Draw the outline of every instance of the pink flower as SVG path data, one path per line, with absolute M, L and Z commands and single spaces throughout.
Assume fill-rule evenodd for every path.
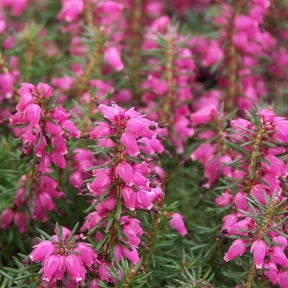
M 28 3 L 28 0 L 2 0 L 1 4 L 2 4 L 3 7 L 9 7 L 11 8 L 11 12 L 12 16 L 16 17 L 20 16 L 26 7 Z
M 64 264 L 67 270 L 68 274 L 69 277 L 72 281 L 77 283 L 82 282 L 85 280 L 85 276 L 86 270 L 84 266 L 83 265 L 82 258 L 75 254 L 70 254 L 65 257 Z
M 225 216 L 224 216 L 223 220 L 224 224 L 222 227 L 222 230 L 227 229 L 227 230 L 231 230 L 231 229 L 237 222 L 238 217 L 237 216 L 236 214 L 229 214 Z
M 287 288 L 288 286 L 288 273 L 286 270 L 285 272 L 279 273 L 278 276 L 278 281 L 280 282 L 278 282 L 280 286 L 280 288 Z
M 97 2 L 96 10 L 94 10 L 98 13 L 105 13 L 109 14 L 112 13 L 112 14 L 121 12 L 124 8 L 125 6 L 123 4 L 115 2 L 115 1 L 106 0 L 98 3 Z
M 61 3 L 62 8 L 57 17 L 60 20 L 65 20 L 69 22 L 71 22 L 77 20 L 79 13 L 81 13 L 84 7 L 83 1 L 81 0 L 62 0 Z
M 19 211 L 15 213 L 14 220 L 15 225 L 17 226 L 20 233 L 24 233 L 26 230 L 26 225 L 27 219 L 25 213 L 21 211 Z
M 114 245 L 114 254 L 117 261 L 120 261 L 122 256 L 128 259 L 133 263 L 131 264 L 136 264 L 139 260 L 139 258 L 137 250 L 135 247 L 136 246 L 130 246 L 131 251 L 127 248 L 119 244 L 115 244 L 117 245 Z
M 122 134 L 120 138 L 120 143 L 127 149 L 123 152 L 127 155 L 133 156 L 135 157 L 140 153 L 135 136 L 131 133 L 127 132 L 122 133 Z
M 253 242 L 251 246 L 251 253 L 252 253 L 254 257 L 254 261 L 257 269 L 261 269 L 262 268 L 264 259 L 266 255 L 266 252 L 267 248 L 265 242 L 262 240 L 257 240 Z
M 62 257 L 61 255 L 53 255 L 53 254 L 48 257 L 45 257 L 43 261 L 43 273 L 42 280 L 45 282 L 49 283 L 56 271 L 61 269 L 62 268 L 61 266 L 63 265 Z
M 12 221 L 14 217 L 14 212 L 11 208 L 7 208 L 4 210 L 3 211 L 1 215 L 1 228 L 4 229 L 8 228 L 8 227 Z
M 124 68 L 123 64 L 121 59 L 119 50 L 118 50 L 114 47 L 110 47 L 104 51 L 104 61 L 111 65 L 116 71 L 122 71 Z
M 187 234 L 187 230 L 184 223 L 182 214 L 177 213 L 172 213 L 169 215 L 173 218 L 169 221 L 170 226 L 174 228 L 180 234 L 184 236 Z
M 125 206 L 129 209 L 133 211 L 135 210 L 136 204 L 138 198 L 138 194 L 132 188 L 125 186 L 121 191 L 121 195 L 123 199 L 124 203 Z
M 30 253 L 29 258 L 30 258 L 32 262 L 37 261 L 42 261 L 47 255 L 47 257 L 53 253 L 56 248 L 50 240 L 46 240 L 44 241 L 43 241 L 33 247 L 33 251 Z
M 278 270 L 275 264 L 271 261 L 267 262 L 269 263 L 264 263 L 264 268 L 268 270 L 263 271 L 265 272 L 264 273 L 274 285 L 275 284 L 278 282 Z
M 278 264 L 284 267 L 288 267 L 288 260 L 285 254 L 281 248 L 282 247 L 277 246 L 273 246 L 272 252 L 270 253 L 269 253 L 271 260 L 272 261 L 276 264 Z
M 191 117 L 192 124 L 195 125 L 202 123 L 206 123 L 210 121 L 210 120 L 218 115 L 218 107 L 217 107 L 213 104 L 207 104 L 206 106 L 194 113 L 192 113 L 190 117 Z
M 115 172 L 117 176 L 118 176 L 128 185 L 133 183 L 133 169 L 131 165 L 126 162 L 122 161 L 124 162 L 120 162 L 116 167 Z
M 76 242 L 76 236 L 71 237 L 70 242 L 67 241 L 71 231 L 64 227 L 61 227 L 62 231 L 62 242 L 59 243 L 58 235 L 53 235 L 54 242 L 49 240 L 43 241 L 36 245 L 29 256 L 32 262 L 41 261 L 42 268 L 39 272 L 43 272 L 42 282 L 50 283 L 54 280 L 60 280 L 66 283 L 64 274 L 67 270 L 68 280 L 74 283 L 78 286 L 81 283 L 85 281 L 86 270 L 85 265 L 89 266 L 98 261 L 97 259 L 97 255 L 89 245 L 80 241 Z
M 208 41 L 210 42 L 206 44 L 208 44 L 203 51 L 204 53 L 202 63 L 203 66 L 210 66 L 214 64 L 222 59 L 224 55 L 224 53 L 219 44 L 215 41 Z
M 220 197 L 219 197 L 215 199 L 215 203 L 219 206 L 223 206 L 225 207 L 232 203 L 233 199 L 233 196 L 229 193 L 227 192 L 223 192 Z
M 227 262 L 233 259 L 238 256 L 240 256 L 245 252 L 247 247 L 244 245 L 246 244 L 244 240 L 242 239 L 238 239 L 234 240 L 228 251 L 228 252 L 225 253 L 224 260 Z
M 40 105 L 34 104 L 30 104 L 25 110 L 25 114 L 27 118 L 30 123 L 30 125 L 34 126 L 39 124 L 41 113 L 43 116 L 43 112 L 42 109 L 38 106 Z
M 111 179 L 109 175 L 104 172 L 100 172 L 91 183 L 88 183 L 87 186 L 92 196 L 101 196 L 111 183 Z
M 148 77 L 148 81 L 154 93 L 158 95 L 163 95 L 168 92 L 168 88 L 166 80 L 159 80 L 155 77 L 150 74 Z
M 5 72 L 7 73 L 0 74 L 0 98 L 1 96 L 6 99 L 10 99 L 12 97 L 13 91 L 13 84 L 15 80 L 15 78 L 11 73 Z
M 0 20 L 0 34 L 3 33 L 4 29 L 5 31 L 6 25 L 6 21 L 4 20 Z
M 138 117 L 132 117 L 127 121 L 126 126 L 129 132 L 136 134 L 138 136 L 142 137 L 146 137 L 150 139 L 152 138 L 152 136 L 156 134 L 155 130 L 153 131 L 148 127 L 155 126 L 155 122 L 154 122 L 142 117 L 140 114 Z

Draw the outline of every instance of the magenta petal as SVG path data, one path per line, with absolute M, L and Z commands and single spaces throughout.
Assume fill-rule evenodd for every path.
M 90 192 L 93 196 L 101 196 L 101 195 L 111 183 L 111 179 L 106 173 L 102 173 L 98 175 L 97 175 L 93 182 L 89 183 L 88 184 L 87 186 Z
M 37 88 L 38 92 L 42 93 L 44 98 L 51 96 L 52 96 L 52 92 L 53 88 L 49 85 L 41 82 L 37 85 Z
M 3 211 L 0 218 L 1 218 L 1 227 L 2 229 L 6 229 L 9 225 L 13 219 L 14 217 L 14 213 L 12 209 L 10 208 L 8 208 L 4 210 Z
M 116 175 L 118 176 L 128 185 L 133 183 L 133 169 L 131 165 L 126 162 L 120 162 L 117 166 L 115 170 Z
M 89 266 L 93 264 L 96 260 L 97 259 L 97 255 L 93 249 L 88 245 L 90 244 L 82 243 L 80 242 L 76 248 L 75 247 L 74 251 L 80 253 L 79 257 L 80 257 L 84 264 Z
M 133 211 L 134 209 L 135 211 L 135 205 L 137 198 L 137 192 L 133 191 L 132 188 L 128 187 L 124 187 L 121 191 L 121 195 L 123 198 L 125 206 L 129 209 Z
M 135 157 L 140 153 L 139 150 L 136 139 L 135 135 L 132 135 L 134 134 L 127 132 L 123 132 L 120 138 L 120 142 L 126 149 L 124 153 Z
M 73 280 L 77 282 L 83 281 L 85 280 L 85 276 L 86 270 L 82 264 L 81 263 L 81 258 L 78 256 L 80 255 L 71 254 L 65 257 L 65 265 L 67 269 L 68 273 L 68 274 L 72 279 Z
M 40 120 L 40 115 L 43 114 L 42 109 L 36 104 L 31 104 L 26 108 L 25 112 L 26 116 L 28 119 L 31 125 L 38 125 Z
M 43 241 L 33 247 L 33 250 L 29 256 L 32 262 L 42 260 L 46 257 L 47 257 L 53 253 L 55 249 L 53 242 L 50 241 L 50 240 L 47 240 Z
M 187 230 L 184 223 L 182 214 L 177 213 L 172 213 L 171 215 L 172 219 L 169 222 L 170 226 L 174 228 L 178 233 L 184 236 L 187 234 Z
M 262 240 L 255 240 L 251 246 L 251 252 L 253 253 L 254 259 L 256 266 L 257 269 L 261 269 L 263 264 L 264 259 L 266 254 L 266 250 L 267 248 L 265 242 Z
M 119 50 L 118 50 L 114 47 L 110 47 L 104 51 L 104 61 L 112 66 L 116 71 L 120 71 L 123 70 L 124 67 L 121 59 Z
M 132 264 L 136 264 L 139 260 L 139 258 L 137 250 L 134 246 L 129 246 L 133 249 L 132 250 L 131 252 L 128 248 L 124 247 L 122 248 L 123 250 L 123 256 L 124 256 L 132 262 Z
M 16 211 L 14 218 L 14 222 L 18 229 L 20 233 L 24 233 L 26 230 L 26 225 L 27 219 L 25 213 L 21 211 L 17 212 Z
M 284 267 L 288 267 L 288 260 L 285 254 L 281 248 L 282 247 L 276 246 L 274 246 L 271 254 L 270 255 L 271 260 L 275 263 L 280 265 Z
M 67 153 L 66 141 L 63 137 L 53 136 L 51 138 L 51 142 L 54 149 L 57 153 L 62 154 L 63 154 L 63 155 Z
M 122 247 L 124 247 L 119 244 L 115 244 L 113 248 L 114 250 L 114 254 L 116 261 L 120 262 L 119 261 L 121 260 L 121 256 L 123 256 Z
M 47 257 L 46 257 L 43 262 L 43 272 L 42 280 L 45 281 L 49 282 L 52 278 L 54 273 L 60 268 L 61 262 L 60 258 L 63 256 L 57 255 L 51 255 Z
M 246 248 L 245 243 L 243 239 L 238 239 L 234 240 L 228 251 L 228 252 L 225 253 L 224 260 L 227 262 L 235 258 L 235 257 L 240 256 L 246 251 Z

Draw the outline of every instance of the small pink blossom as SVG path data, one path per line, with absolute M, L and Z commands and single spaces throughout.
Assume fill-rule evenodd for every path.
M 0 219 L 1 217 L 1 228 L 4 229 L 8 228 L 8 227 L 12 221 L 14 217 L 14 211 L 10 208 L 6 208 L 2 213 Z
M 77 20 L 78 18 L 79 13 L 81 13 L 84 7 L 84 4 L 82 0 L 62 0 L 61 3 L 61 10 L 58 15 L 57 18 L 60 20 L 66 20 L 67 22 L 71 22 Z
M 225 253 L 224 260 L 227 262 L 235 258 L 235 257 L 240 256 L 246 251 L 246 244 L 244 240 L 242 239 L 238 239 L 234 240 L 228 251 L 228 252 Z
M 173 218 L 169 221 L 170 226 L 174 228 L 180 234 L 184 236 L 187 234 L 187 230 L 184 223 L 182 214 L 177 213 L 172 213 L 169 215 Z
M 261 269 L 262 268 L 264 259 L 266 255 L 266 252 L 267 248 L 265 242 L 262 240 L 257 240 L 253 242 L 251 246 L 251 253 L 253 254 L 255 263 L 257 269 Z
M 47 284 L 53 282 L 54 279 L 61 280 L 66 283 L 64 274 L 67 270 L 68 280 L 76 284 L 77 286 L 84 283 L 85 279 L 86 269 L 85 265 L 90 266 L 94 263 L 98 262 L 96 254 L 89 244 L 81 242 L 75 242 L 76 236 L 71 237 L 71 242 L 67 242 L 69 236 L 71 231 L 64 227 L 61 227 L 62 231 L 62 242 L 59 243 L 58 235 L 53 235 L 52 237 L 55 241 L 46 240 L 41 242 L 33 247 L 33 250 L 29 256 L 32 262 L 41 261 L 42 268 L 39 272 L 43 272 L 42 282 Z
M 121 59 L 119 50 L 118 50 L 114 47 L 110 47 L 104 51 L 104 61 L 109 64 L 117 71 L 122 71 L 124 68 L 124 66 Z

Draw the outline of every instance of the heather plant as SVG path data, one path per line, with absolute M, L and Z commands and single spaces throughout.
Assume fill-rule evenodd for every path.
M 69 287 L 180 287 L 279 287 L 288 288 L 287 163 L 288 126 L 287 113 L 287 21 L 288 9 L 286 1 L 252 0 L 227 1 L 66 0 L 17 1 L 0 0 L 0 248 L 0 286 L 36 288 Z

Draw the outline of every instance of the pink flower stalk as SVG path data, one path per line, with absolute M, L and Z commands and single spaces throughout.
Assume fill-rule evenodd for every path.
M 147 119 L 133 108 L 126 110 L 115 104 L 110 105 L 102 104 L 98 107 L 100 112 L 109 122 L 97 122 L 97 127 L 90 133 L 93 139 L 98 140 L 98 145 L 103 148 L 109 148 L 108 152 L 110 157 L 103 157 L 100 163 L 105 167 L 97 168 L 92 171 L 93 181 L 89 182 L 82 191 L 86 193 L 90 192 L 91 196 L 97 198 L 91 203 L 94 204 L 105 193 L 106 199 L 95 205 L 95 209 L 86 218 L 82 230 L 90 230 L 101 221 L 99 228 L 105 231 L 105 233 L 111 233 L 110 228 L 106 228 L 108 220 L 103 221 L 103 218 L 108 216 L 115 211 L 119 197 L 121 197 L 123 212 L 127 209 L 134 211 L 138 209 L 151 210 L 153 206 L 161 203 L 162 199 L 162 191 L 160 187 L 160 182 L 163 171 L 149 160 L 148 154 L 162 152 L 164 149 L 158 136 L 162 128 L 155 122 Z M 121 257 L 128 259 L 133 264 L 139 262 L 138 248 L 144 245 L 140 238 L 143 232 L 137 219 L 121 215 L 118 221 L 122 232 L 125 237 L 119 237 L 119 235 L 114 235 L 114 243 L 112 252 L 117 262 L 120 261 Z M 95 241 L 97 242 L 103 239 L 103 232 L 96 232 Z M 83 151 L 77 156 L 80 161 L 87 159 L 87 155 Z M 109 138 L 110 135 L 115 135 L 116 141 L 112 142 Z M 118 159 L 111 162 L 111 157 Z M 126 245 L 121 245 L 123 241 Z
M 16 207 L 21 207 L 26 206 L 28 210 L 32 215 L 31 216 L 32 219 L 37 219 L 43 222 L 48 220 L 46 213 L 47 211 L 51 211 L 55 209 L 55 206 L 53 200 L 54 198 L 59 199 L 63 194 L 63 192 L 58 191 L 57 184 L 53 179 L 46 175 L 42 175 L 40 179 L 36 177 L 33 178 L 32 185 L 25 198 L 25 184 L 28 180 L 28 176 L 24 175 L 19 182 L 20 186 L 16 193 L 16 197 L 14 203 Z M 26 223 L 28 220 L 24 212 L 19 211 L 14 213 L 11 209 L 9 210 L 4 210 L 2 213 L 1 218 L 3 217 L 1 225 L 3 229 L 7 228 L 12 220 L 8 221 L 12 216 L 11 212 L 13 212 L 14 221 L 20 232 L 24 232 L 26 229 Z M 32 202 L 33 211 L 30 211 Z
M 65 168 L 65 163 L 63 155 L 67 154 L 66 141 L 65 135 L 70 135 L 76 138 L 80 137 L 80 132 L 69 119 L 70 115 L 61 107 L 55 107 L 48 111 L 44 110 L 43 102 L 45 98 L 52 97 L 52 87 L 43 83 L 39 83 L 37 87 L 28 83 L 22 83 L 22 87 L 18 91 L 20 98 L 20 103 L 16 106 L 17 112 L 9 118 L 12 125 L 29 124 L 22 128 L 15 128 L 15 135 L 23 140 L 23 154 L 29 154 L 34 146 L 36 157 L 42 157 L 44 149 L 47 144 L 46 137 L 50 138 L 52 146 L 54 150 L 51 154 L 51 160 L 60 168 Z
M 64 227 L 61 227 L 62 231 L 62 242 L 59 241 L 59 235 L 52 235 L 53 241 L 47 240 L 41 242 L 33 247 L 33 250 L 29 256 L 31 262 L 41 261 L 42 267 L 40 272 L 43 272 L 42 281 L 42 285 L 47 285 L 55 280 L 60 280 L 66 283 L 64 272 L 67 272 L 68 280 L 82 287 L 85 281 L 86 266 L 90 267 L 94 263 L 98 263 L 97 255 L 90 245 L 86 243 L 78 241 L 76 243 L 77 236 L 73 236 L 68 242 L 68 236 L 70 235 L 71 231 Z

